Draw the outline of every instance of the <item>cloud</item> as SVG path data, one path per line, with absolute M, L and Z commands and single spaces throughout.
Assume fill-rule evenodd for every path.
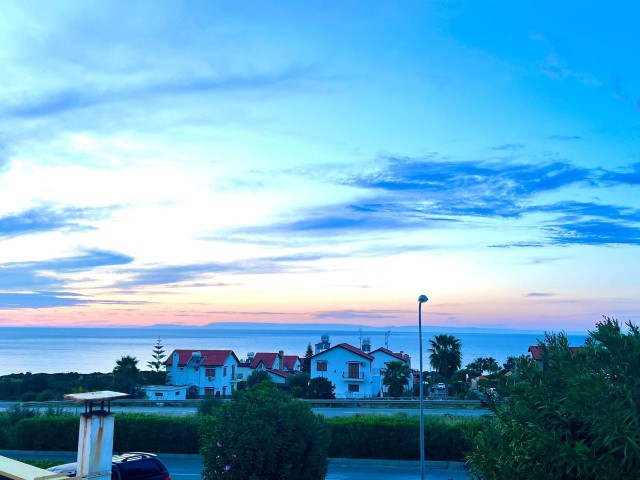
M 525 144 L 516 144 L 513 143 L 509 144 L 504 144 L 492 147 L 491 149 L 497 151 L 513 151 L 520 150 L 525 148 Z
M 118 288 L 150 286 L 165 286 L 181 284 L 186 282 L 199 281 L 200 285 L 207 284 L 206 277 L 221 273 L 230 274 L 265 274 L 289 272 L 306 272 L 315 270 L 309 266 L 301 265 L 307 262 L 318 260 L 323 257 L 316 254 L 299 254 L 294 255 L 267 257 L 242 260 L 234 262 L 209 262 L 198 264 L 159 266 L 145 267 L 123 270 L 121 273 L 129 278 L 117 282 L 114 286 Z
M 387 166 L 375 174 L 354 176 L 343 183 L 361 188 L 371 188 L 389 191 L 416 191 L 424 194 L 443 193 L 463 195 L 480 199 L 498 194 L 503 198 L 507 197 L 511 198 L 522 195 L 531 195 L 535 193 L 549 191 L 577 183 L 590 181 L 591 172 L 587 169 L 574 166 L 567 162 L 559 161 L 537 164 L 516 164 L 509 162 L 467 162 L 420 160 L 408 158 L 389 158 Z
M 551 297 L 556 295 L 552 293 L 551 293 L 531 292 L 533 293 L 528 293 L 524 295 L 525 297 L 532 298 L 538 298 Z
M 575 141 L 580 140 L 583 138 L 581 136 L 575 135 L 565 135 L 555 134 L 557 135 L 552 135 L 548 137 L 548 139 L 556 141 Z
M 612 172 L 608 171 L 603 174 L 603 180 L 612 183 L 617 184 L 636 185 L 640 185 L 640 162 L 637 162 L 627 167 L 632 171 L 628 172 Z
M 44 206 L 39 206 L 16 214 L 4 216 L 0 218 L 0 238 L 8 238 L 22 235 L 46 232 L 58 230 L 71 231 L 81 231 L 93 229 L 90 226 L 82 223 L 83 220 L 87 220 L 104 217 L 107 209 L 101 209 L 70 207 L 65 207 L 57 208 L 51 204 Z
M 640 227 L 629 225 L 621 222 L 595 220 L 591 221 L 580 221 L 573 223 L 569 223 L 554 225 L 544 228 L 549 234 L 549 242 L 559 245 L 616 245 L 640 245 Z
M 292 93 L 314 81 L 311 69 L 303 67 L 294 67 L 274 73 L 250 74 L 231 76 L 221 78 L 210 76 L 174 78 L 154 81 L 140 84 L 107 86 L 93 85 L 83 88 L 68 88 L 42 94 L 39 98 L 26 100 L 5 108 L 5 114 L 11 117 L 22 118 L 48 117 L 96 106 L 125 102 L 129 103 L 155 99 L 166 96 L 170 97 L 214 93 L 227 93 L 235 91 L 263 91 Z
M 406 310 L 338 310 L 334 311 L 325 311 L 317 312 L 313 315 L 315 319 L 319 320 L 334 319 L 359 319 L 363 318 L 374 319 L 394 319 L 399 318 L 410 312 Z
M 81 295 L 68 292 L 40 292 L 18 293 L 6 293 L 0 292 L 0 309 L 34 309 L 64 307 L 70 307 L 94 304 L 125 305 L 135 305 L 144 304 L 147 302 L 135 301 L 92 300 L 85 298 Z
M 0 289 L 16 291 L 28 291 L 48 289 L 63 289 L 68 282 L 60 276 L 67 273 L 83 271 L 105 266 L 123 265 L 132 262 L 133 258 L 123 254 L 101 250 L 88 250 L 79 255 L 34 262 L 11 262 L 0 265 Z

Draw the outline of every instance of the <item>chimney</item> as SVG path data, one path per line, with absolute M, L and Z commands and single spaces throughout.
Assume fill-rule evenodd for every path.
M 110 401 L 130 395 L 122 393 L 109 391 L 94 392 L 64 395 L 65 399 L 85 404 L 85 412 L 81 414 L 78 445 L 76 478 L 80 479 L 84 478 L 92 480 L 111 480 L 114 427 L 114 417 L 110 410 Z M 106 402 L 107 410 L 103 410 Z
M 284 351 L 282 350 L 281 349 L 278 353 L 278 366 L 277 368 L 282 371 L 283 369 L 284 371 Z

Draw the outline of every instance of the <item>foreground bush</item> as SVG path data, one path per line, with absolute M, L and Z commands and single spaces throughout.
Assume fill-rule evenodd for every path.
M 235 480 L 320 480 L 325 478 L 328 466 L 327 453 L 328 433 L 322 419 L 312 412 L 309 405 L 298 401 L 280 392 L 267 382 L 252 390 L 237 393 L 232 401 L 217 409 L 212 416 L 204 417 L 201 433 L 201 446 L 200 450 L 205 468 L 203 474 L 204 480 L 230 479 Z
M 331 433 L 331 442 L 328 456 L 349 458 L 415 460 L 420 458 L 419 431 L 419 420 L 417 416 L 397 415 L 359 415 L 352 417 L 331 418 L 327 420 Z M 425 451 L 427 460 L 454 461 L 464 461 L 472 446 L 472 439 L 480 428 L 482 420 L 450 416 L 434 417 L 425 417 Z
M 629 333 L 623 333 L 621 326 L 616 320 L 605 318 L 590 335 L 582 349 L 570 348 L 566 335 L 547 335 L 545 341 L 539 345 L 543 354 L 544 368 L 542 372 L 531 359 L 521 359 L 517 366 L 519 379 L 507 403 L 491 405 L 495 415 L 487 420 L 487 425 L 477 437 L 469 461 L 471 470 L 486 480 L 515 479 L 541 479 L 610 480 L 639 478 L 640 463 L 640 330 L 634 324 L 627 324 Z

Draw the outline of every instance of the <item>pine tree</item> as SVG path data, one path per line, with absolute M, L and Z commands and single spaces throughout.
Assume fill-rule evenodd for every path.
M 159 336 L 157 342 L 154 347 L 152 356 L 153 360 L 147 363 L 148 367 L 155 372 L 160 372 L 164 364 L 164 357 L 165 359 L 164 350 L 160 337 Z
M 309 343 L 307 347 L 305 355 L 301 362 L 301 370 L 302 372 L 310 374 L 311 372 L 311 357 L 314 355 L 312 347 L 310 343 Z

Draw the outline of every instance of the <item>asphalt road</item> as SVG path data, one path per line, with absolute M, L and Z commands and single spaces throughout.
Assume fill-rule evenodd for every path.
M 326 480 L 420 480 L 420 466 L 410 462 L 396 462 L 392 464 L 379 463 L 374 460 L 367 461 L 356 461 L 346 464 L 334 462 L 330 464 Z M 165 456 L 159 455 L 160 459 L 164 462 L 168 469 L 172 480 L 201 480 L 201 474 L 203 467 L 200 458 L 196 456 L 181 457 L 171 455 Z M 424 478 L 442 480 L 458 480 L 470 478 L 467 472 L 454 464 L 451 468 L 430 468 L 428 462 Z M 62 455 L 58 454 L 57 458 L 61 464 L 75 461 L 75 454 Z M 28 452 L 20 453 L 16 452 L 9 456 L 15 459 L 34 457 Z

